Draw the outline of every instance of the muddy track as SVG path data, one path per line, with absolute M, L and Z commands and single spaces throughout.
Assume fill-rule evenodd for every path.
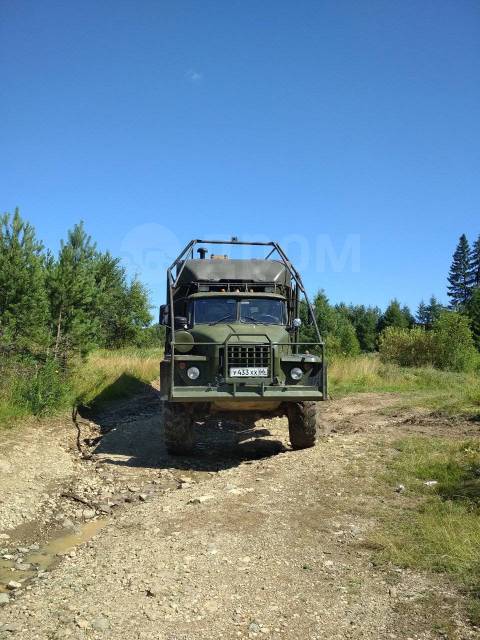
M 384 513 L 404 498 L 376 479 L 391 451 L 391 443 L 403 433 L 439 433 L 453 426 L 427 416 L 394 412 L 391 408 L 398 399 L 393 395 L 365 394 L 336 401 L 323 408 L 322 418 L 331 424 L 334 432 L 314 449 L 296 452 L 290 450 L 285 419 L 257 421 L 255 428 L 231 424 L 199 426 L 199 447 L 192 458 L 170 458 L 163 449 L 157 392 L 154 388 L 97 416 L 78 415 L 76 425 L 67 419 L 4 433 L 0 437 L 0 585 L 0 601 L 10 600 L 0 608 L 0 638 L 16 636 L 25 640 L 59 638 L 185 639 L 248 638 L 336 639 L 353 638 L 476 638 L 476 630 L 467 625 L 462 596 L 441 576 L 429 576 L 391 567 L 375 567 L 369 537 Z M 478 427 L 461 422 L 454 426 L 459 434 L 478 432 Z M 11 579 L 18 588 L 5 588 Z

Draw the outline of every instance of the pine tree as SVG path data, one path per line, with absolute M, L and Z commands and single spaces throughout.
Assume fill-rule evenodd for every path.
M 470 255 L 470 283 L 473 288 L 480 288 L 480 234 L 477 239 L 474 243 Z
M 371 352 L 376 349 L 377 331 L 377 326 L 379 319 L 381 316 L 381 310 L 377 307 L 366 307 L 363 313 L 361 310 L 358 320 L 353 321 L 362 351 Z
M 456 309 L 465 307 L 471 297 L 472 285 L 472 274 L 470 248 L 466 235 L 462 234 L 454 253 L 448 279 L 449 284 L 448 289 L 448 294 L 451 300 L 450 308 Z
M 421 300 L 417 309 L 416 316 L 416 322 L 420 325 L 425 326 L 428 324 L 429 316 L 428 312 L 428 308 L 424 301 L 425 300 Z
M 332 332 L 335 326 L 334 311 L 324 291 L 323 290 L 317 293 L 313 301 L 313 307 L 321 336 L 325 336 Z
M 444 308 L 438 301 L 434 295 L 432 295 L 429 300 L 428 304 L 425 304 L 423 300 L 421 301 L 417 310 L 416 317 L 417 324 L 421 325 L 427 329 L 431 329 L 435 321 L 437 320 Z
M 127 288 L 125 270 L 120 266 L 118 258 L 114 258 L 108 253 L 96 255 L 95 264 L 95 278 L 97 293 L 95 300 L 96 315 L 99 322 L 99 331 L 97 335 L 98 343 L 102 346 L 108 348 L 115 348 L 124 344 L 124 319 L 126 314 L 125 293 Z
M 57 261 L 49 257 L 48 263 L 48 280 L 51 304 L 52 330 L 54 337 L 54 353 L 64 361 L 72 354 L 79 353 L 84 355 L 94 347 L 116 348 L 137 342 L 142 329 L 148 326 L 151 320 L 147 291 L 138 281 L 128 282 L 125 270 L 120 264 L 120 260 L 109 253 L 99 253 L 81 223 L 69 231 L 67 241 L 62 243 Z
M 100 325 L 97 337 L 98 343 L 107 348 L 118 348 L 138 341 L 141 330 L 149 325 L 152 319 L 149 310 L 148 293 L 140 282 L 136 279 L 129 283 L 124 269 L 120 264 L 120 259 L 112 257 L 110 253 L 97 254 L 95 261 L 95 277 L 97 292 L 95 300 L 95 313 Z
M 13 215 L 5 214 L 0 217 L 0 344 L 11 350 L 24 350 L 36 352 L 46 345 L 48 337 L 48 307 L 46 295 L 43 245 L 36 239 L 33 227 L 22 220 L 18 208 Z
M 473 293 L 470 301 L 468 307 L 468 313 L 471 323 L 471 329 L 473 336 L 476 348 L 480 351 L 480 288 L 476 288 Z
M 378 322 L 378 332 L 383 331 L 386 327 L 409 328 L 414 322 L 413 316 L 407 306 L 401 307 L 397 299 L 393 299 L 382 316 L 380 318 Z
M 62 243 L 57 261 L 51 261 L 49 265 L 49 276 L 48 280 L 54 337 L 54 351 L 56 358 L 61 356 L 64 362 L 70 353 L 77 353 L 86 354 L 91 348 L 97 344 L 97 336 L 100 322 L 94 311 L 96 307 L 95 301 L 98 291 L 95 279 L 95 264 L 96 250 L 95 245 L 85 231 L 81 222 L 68 232 L 68 240 Z
M 440 303 L 438 301 L 434 295 L 432 295 L 427 306 L 427 328 L 432 328 L 433 324 L 439 317 L 441 313 L 445 310 L 444 306 Z
M 376 346 L 377 328 L 377 324 L 381 315 L 381 311 L 376 307 L 366 307 L 363 305 L 337 305 L 336 309 L 344 314 L 351 323 L 355 329 L 356 335 L 360 345 L 361 350 L 365 352 L 370 352 L 375 350 Z
M 409 305 L 404 305 L 402 308 L 402 313 L 404 316 L 406 323 L 407 327 L 413 327 L 415 323 L 415 319 L 408 306 Z
M 330 354 L 335 353 L 345 355 L 354 355 L 360 352 L 360 348 L 354 327 L 345 314 L 345 305 L 341 305 L 337 308 L 331 306 L 327 297 L 323 291 L 318 292 L 313 301 L 313 308 L 322 339 L 325 339 Z M 303 302 L 301 308 L 301 317 L 304 322 L 301 333 L 301 340 L 307 342 L 316 342 L 317 338 L 316 333 L 311 325 L 308 325 L 308 316 L 305 303 Z
M 146 328 L 150 323 L 152 319 L 150 312 L 150 307 L 148 299 L 148 292 L 142 283 L 136 277 L 130 284 L 126 292 L 126 308 L 128 312 L 129 325 L 129 330 L 126 336 L 126 341 L 133 342 L 137 340 L 142 329 Z

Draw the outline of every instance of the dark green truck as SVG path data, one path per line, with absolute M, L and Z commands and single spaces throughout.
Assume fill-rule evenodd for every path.
M 166 326 L 165 356 L 160 366 L 161 386 L 166 444 L 170 454 L 189 454 L 194 444 L 194 421 L 201 421 L 217 413 L 237 418 L 241 415 L 287 415 L 292 448 L 299 449 L 314 446 L 319 429 L 317 402 L 327 400 L 327 379 L 324 347 L 313 312 L 300 276 L 277 242 L 247 243 L 233 239 L 229 241 L 192 240 L 169 268 L 167 274 L 167 303 L 160 308 L 160 323 Z M 226 255 L 212 255 L 207 258 L 209 245 L 246 245 L 265 248 L 268 255 L 260 259 L 231 259 Z M 299 341 L 300 320 L 299 316 L 300 295 L 304 297 L 318 341 L 307 343 Z

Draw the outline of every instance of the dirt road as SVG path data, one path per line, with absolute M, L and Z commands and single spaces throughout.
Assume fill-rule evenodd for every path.
M 391 451 L 391 443 L 400 433 L 443 428 L 419 416 L 385 415 L 384 409 L 398 400 L 392 395 L 359 395 L 328 404 L 323 415 L 335 431 L 311 451 L 291 452 L 284 419 L 257 422 L 255 432 L 224 424 L 220 432 L 211 425 L 203 431 L 197 457 L 189 459 L 170 459 L 162 448 L 156 391 L 152 389 L 91 422 L 79 417 L 76 427 L 66 420 L 4 433 L 0 441 L 0 545 L 2 556 L 0 601 L 9 602 L 0 607 L 0 637 L 25 639 L 94 638 L 179 640 L 233 638 L 339 639 L 352 638 L 385 639 L 474 638 L 476 633 L 466 622 L 463 599 L 442 575 L 433 577 L 391 567 L 376 567 L 369 538 L 387 509 L 403 498 L 378 478 Z

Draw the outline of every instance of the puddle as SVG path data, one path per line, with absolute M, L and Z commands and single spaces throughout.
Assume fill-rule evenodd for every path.
M 23 554 L 17 552 L 10 554 L 15 556 L 20 555 L 22 564 L 32 564 L 31 569 L 25 570 L 20 570 L 15 567 L 19 560 L 9 560 L 0 558 L 0 592 L 8 591 L 6 586 L 11 580 L 24 583 L 37 575 L 39 571 L 44 571 L 50 569 L 58 562 L 60 557 L 72 550 L 77 546 L 88 541 L 100 530 L 106 525 L 107 519 L 97 519 L 84 524 L 75 532 L 70 531 L 61 533 L 53 538 L 38 550 L 31 550 Z

